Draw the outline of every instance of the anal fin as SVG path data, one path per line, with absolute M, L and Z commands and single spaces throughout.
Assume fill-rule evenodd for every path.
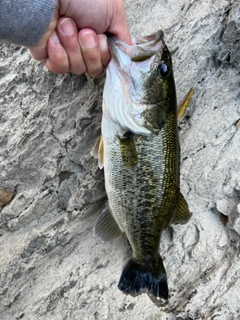
M 172 221 L 172 223 L 179 224 L 177 223 L 183 224 L 188 222 L 192 215 L 189 210 L 188 205 L 182 194 L 179 191 L 179 196 L 177 210 L 174 217 Z
M 93 229 L 93 235 L 97 238 L 104 241 L 110 241 L 115 239 L 119 237 L 123 234 L 123 232 L 119 227 L 110 210 L 110 208 L 108 204 L 103 210 L 96 223 Z

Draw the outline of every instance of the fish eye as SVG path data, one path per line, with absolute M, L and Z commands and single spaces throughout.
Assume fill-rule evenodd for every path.
M 165 63 L 164 62 L 160 62 L 157 69 L 158 74 L 160 78 L 164 78 L 168 75 L 170 71 L 170 67 Z

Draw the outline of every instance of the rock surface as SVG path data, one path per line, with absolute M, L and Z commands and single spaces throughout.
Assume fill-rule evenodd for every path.
M 125 295 L 116 288 L 124 264 L 129 255 L 129 248 L 124 238 L 112 243 L 101 243 L 92 237 L 92 228 L 106 201 L 102 171 L 98 169 L 97 162 L 89 153 L 100 132 L 101 112 L 101 97 L 104 78 L 90 81 L 84 76 L 60 75 L 53 74 L 31 59 L 26 49 L 12 45 L 0 44 L 0 189 L 14 192 L 14 200 L 0 208 L 0 319 L 51 320 L 135 319 L 140 320 L 193 320 L 197 319 L 240 320 L 239 292 L 240 284 L 239 242 L 240 236 L 240 124 L 240 5 L 238 0 L 178 0 L 126 0 L 126 7 L 130 29 L 133 37 L 151 34 L 159 29 L 164 30 L 166 41 L 172 53 L 178 98 L 179 102 L 191 87 L 195 86 L 195 93 L 186 117 L 180 125 L 181 159 L 181 187 L 193 215 L 189 223 L 183 226 L 173 225 L 164 232 L 160 248 L 167 272 L 171 298 L 158 309 L 145 294 L 135 298 Z

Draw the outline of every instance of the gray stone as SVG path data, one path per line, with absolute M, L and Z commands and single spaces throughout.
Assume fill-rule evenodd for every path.
M 240 277 L 239 250 L 240 222 L 239 212 L 240 194 L 240 127 L 236 125 L 240 117 L 240 10 L 239 1 L 228 0 L 210 1 L 178 0 L 161 1 L 125 0 L 127 14 L 132 37 L 151 34 L 160 29 L 164 30 L 166 41 L 172 53 L 177 91 L 179 102 L 191 87 L 196 87 L 192 103 L 179 129 L 181 146 L 181 188 L 193 215 L 189 223 L 185 225 L 173 225 L 164 232 L 160 248 L 168 276 L 170 299 L 158 309 L 145 294 L 137 297 L 126 296 L 118 290 L 117 285 L 122 268 L 131 252 L 124 237 L 112 243 L 101 243 L 92 237 L 92 226 L 107 201 L 104 189 L 103 172 L 98 169 L 97 162 L 89 153 L 100 132 L 101 118 L 101 97 L 104 77 L 90 81 L 85 76 L 57 75 L 45 70 L 41 64 L 32 60 L 27 49 L 7 44 L 0 44 L 0 189 L 14 191 L 14 199 L 0 209 L 0 319 L 48 320 L 136 319 L 140 320 L 213 319 L 217 320 L 236 319 L 240 317 L 239 297 Z M 229 218 L 225 226 L 220 220 L 222 213 Z

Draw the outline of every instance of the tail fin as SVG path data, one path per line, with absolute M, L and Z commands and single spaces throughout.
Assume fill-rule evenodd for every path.
M 158 260 L 151 263 L 149 262 L 143 263 L 131 258 L 126 265 L 122 273 L 118 286 L 119 289 L 125 293 L 135 296 L 142 293 L 147 289 L 149 293 L 153 295 L 158 298 L 168 299 L 168 291 L 167 278 L 166 273 L 160 255 Z

